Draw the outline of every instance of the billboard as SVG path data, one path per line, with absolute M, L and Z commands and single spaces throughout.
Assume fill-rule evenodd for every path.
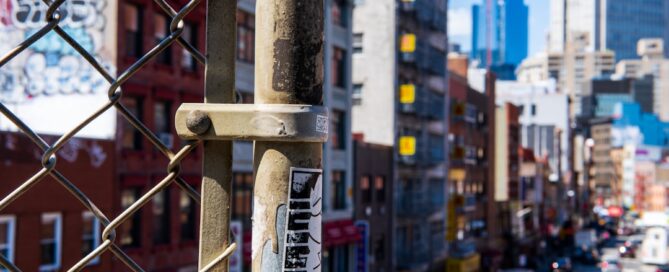
M 55 32 L 51 31 L 0 68 L 0 102 L 38 133 L 60 135 L 70 130 L 108 101 L 107 92 L 110 84 L 64 40 Z M 116 1 L 102 0 L 64 1 L 59 10 L 61 17 L 59 26 L 72 37 L 110 73 L 115 77 L 116 41 Z M 46 25 L 47 6 L 42 1 L 24 0 L 0 0 L 0 55 L 6 54 L 40 29 Z M 112 139 L 114 135 L 116 116 L 114 110 L 109 110 L 81 131 L 77 136 L 101 139 Z M 15 127 L 5 116 L 0 116 L 0 131 L 16 131 Z

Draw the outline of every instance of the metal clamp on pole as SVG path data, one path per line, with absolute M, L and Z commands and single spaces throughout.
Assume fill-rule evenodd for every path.
M 285 142 L 308 142 L 317 143 L 327 141 L 328 133 L 328 112 L 326 108 L 321 106 L 272 104 L 210 104 L 193 103 L 189 104 L 183 104 L 178 108 L 175 120 L 177 133 L 182 139 L 191 140 L 239 140 Z

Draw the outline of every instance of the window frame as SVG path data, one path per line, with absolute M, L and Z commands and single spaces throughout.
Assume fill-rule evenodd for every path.
M 42 245 L 41 228 L 46 220 L 54 220 L 54 237 L 53 237 L 55 245 L 54 250 L 54 263 L 48 264 L 41 264 L 42 260 L 40 259 L 39 271 L 56 271 L 61 268 L 62 259 L 62 214 L 58 212 L 53 212 L 49 213 L 45 213 L 41 214 L 40 229 L 40 235 L 39 239 L 40 243 L 40 257 L 41 255 Z
M 236 52 L 237 56 L 236 59 L 241 62 L 253 64 L 255 61 L 255 46 L 256 42 L 255 37 L 256 30 L 255 21 L 255 14 L 244 11 L 245 10 L 238 9 L 236 13 L 237 22 L 236 26 L 237 32 L 237 38 L 238 42 L 236 46 Z
M 192 241 L 197 241 L 198 221 L 197 209 L 195 201 L 184 191 L 180 189 L 179 200 L 179 236 L 181 242 Z M 184 207 L 182 202 L 184 199 L 188 199 L 189 203 L 188 207 Z M 182 216 L 186 213 L 187 218 L 186 222 L 182 221 Z M 188 230 L 185 228 L 192 224 L 192 230 Z M 190 213 L 193 213 L 191 218 Z
M 375 177 L 374 175 L 373 186 L 373 191 L 376 196 L 375 201 L 378 203 L 384 203 L 386 202 L 387 180 L 385 175 L 376 175 Z M 381 181 L 380 183 L 378 182 Z
M 364 33 L 360 32 L 355 32 L 357 33 L 353 33 L 352 42 L 352 51 L 353 55 L 361 54 L 364 53 Z
M 172 243 L 172 237 L 171 233 L 172 229 L 172 207 L 171 203 L 172 199 L 171 193 L 172 191 L 168 186 L 152 197 L 151 202 L 151 214 L 152 232 L 151 237 L 152 245 L 155 246 L 168 245 Z M 163 198 L 161 203 L 157 203 L 159 195 Z M 156 214 L 157 208 L 162 210 L 161 214 Z M 157 207 L 156 204 L 162 204 L 162 207 Z
M 124 150 L 135 151 L 140 151 L 144 150 L 144 143 L 143 134 L 137 129 L 127 120 L 119 113 L 119 122 L 122 122 L 122 129 L 123 129 L 120 141 L 121 148 Z M 127 108 L 133 115 L 135 117 L 141 121 L 145 121 L 146 114 L 144 106 L 145 108 L 146 97 L 139 95 L 125 95 L 121 100 L 121 104 Z M 126 133 L 132 133 L 132 147 L 125 146 L 125 139 Z M 135 112 L 132 111 L 132 109 L 128 108 L 126 100 L 134 100 L 135 106 Z
M 330 175 L 331 175 L 330 181 L 332 185 L 332 211 L 344 211 L 350 208 L 347 199 L 347 189 L 348 191 L 346 180 L 346 174 L 347 174 L 345 170 L 332 170 Z M 340 177 L 335 183 L 335 176 Z
M 333 109 L 331 113 L 330 119 L 331 133 L 330 139 L 332 148 L 334 150 L 342 151 L 348 149 L 347 136 L 347 113 L 341 110 Z
M 332 84 L 335 88 L 346 88 L 347 81 L 348 77 L 347 73 L 348 57 L 348 53 L 346 49 L 336 46 L 332 46 L 331 69 L 330 73 Z
M 154 26 L 152 36 L 155 44 L 160 44 L 164 40 L 169 37 L 171 32 L 170 27 L 171 21 L 169 17 L 165 14 L 160 12 L 153 13 L 153 18 Z M 167 66 L 173 66 L 174 62 L 172 55 L 172 46 L 168 46 L 155 56 L 155 62 L 160 65 Z M 158 37 L 160 29 L 158 23 L 160 17 L 163 24 L 163 28 L 161 32 L 164 32 L 162 37 Z
M 90 211 L 82 211 L 82 227 L 84 220 L 87 216 L 92 218 L 92 225 L 93 223 L 92 229 L 93 247 L 91 248 L 92 252 L 100 245 L 101 241 L 101 225 L 100 220 L 96 217 L 94 213 Z M 87 265 L 88 266 L 96 265 L 100 263 L 100 257 L 98 254 L 94 259 L 90 261 Z M 82 243 L 84 238 L 82 235 Z M 90 252 L 85 254 L 87 255 L 91 253 Z M 82 234 L 83 236 L 83 231 Z
M 7 241 L 6 245 L 8 254 L 4 257 L 9 261 L 14 262 L 15 254 L 15 248 L 16 226 L 16 216 L 12 215 L 0 215 L 0 224 L 7 224 L 7 236 L 6 241 Z M 0 269 L 0 271 L 8 271 L 5 269 Z
M 181 49 L 182 55 L 180 61 L 180 67 L 185 71 L 191 73 L 196 73 L 197 71 L 198 62 L 195 56 L 191 55 L 189 51 L 185 47 Z M 199 45 L 198 36 L 199 26 L 197 23 L 184 21 L 184 34 L 188 32 L 185 31 L 188 29 L 190 36 L 188 37 L 184 37 L 185 40 L 192 45 L 195 49 L 199 49 Z M 188 59 L 190 63 L 186 64 L 186 59 Z
M 141 248 L 144 244 L 142 240 L 142 230 L 144 222 L 142 211 L 136 213 L 129 217 L 126 221 L 119 225 L 119 246 L 123 248 L 134 249 Z M 143 193 L 143 187 L 126 187 L 121 189 L 120 199 L 120 204 L 121 208 L 125 211 L 129 207 L 141 197 Z M 123 202 L 123 195 L 125 191 L 133 191 L 133 201 L 126 207 L 124 207 Z M 126 234 L 124 229 L 126 224 L 131 224 L 131 226 L 128 230 L 127 235 L 131 237 L 133 243 L 127 244 L 123 244 L 124 235 Z M 134 237 L 136 233 L 136 237 Z
M 143 53 L 144 47 L 143 41 L 144 35 L 144 10 L 145 12 L 144 6 L 136 3 L 126 2 L 122 3 L 123 7 L 125 25 L 124 34 L 127 35 L 131 32 L 134 32 L 135 40 L 135 44 L 125 43 L 126 48 L 125 49 L 124 56 L 126 57 L 139 59 Z M 137 15 L 135 19 L 137 23 L 136 31 L 132 31 L 127 19 L 128 14 L 127 13 L 129 6 L 135 9 Z M 130 45 L 132 46 L 132 54 L 131 52 Z

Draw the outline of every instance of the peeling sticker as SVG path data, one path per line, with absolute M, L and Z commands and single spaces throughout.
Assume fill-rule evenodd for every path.
M 284 255 L 282 259 L 282 271 L 321 271 L 321 246 L 322 202 L 322 170 L 318 169 L 291 168 L 288 201 L 288 205 L 284 249 Z
M 323 133 L 328 133 L 328 117 L 323 115 L 317 115 L 316 124 L 316 131 Z

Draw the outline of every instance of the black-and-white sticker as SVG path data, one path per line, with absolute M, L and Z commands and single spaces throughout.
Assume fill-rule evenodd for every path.
M 289 190 L 287 216 L 282 271 L 306 272 L 307 271 L 321 271 L 321 251 L 322 197 L 322 170 L 317 169 L 291 168 Z
M 323 133 L 328 133 L 328 117 L 323 115 L 317 115 L 316 124 L 316 131 Z

